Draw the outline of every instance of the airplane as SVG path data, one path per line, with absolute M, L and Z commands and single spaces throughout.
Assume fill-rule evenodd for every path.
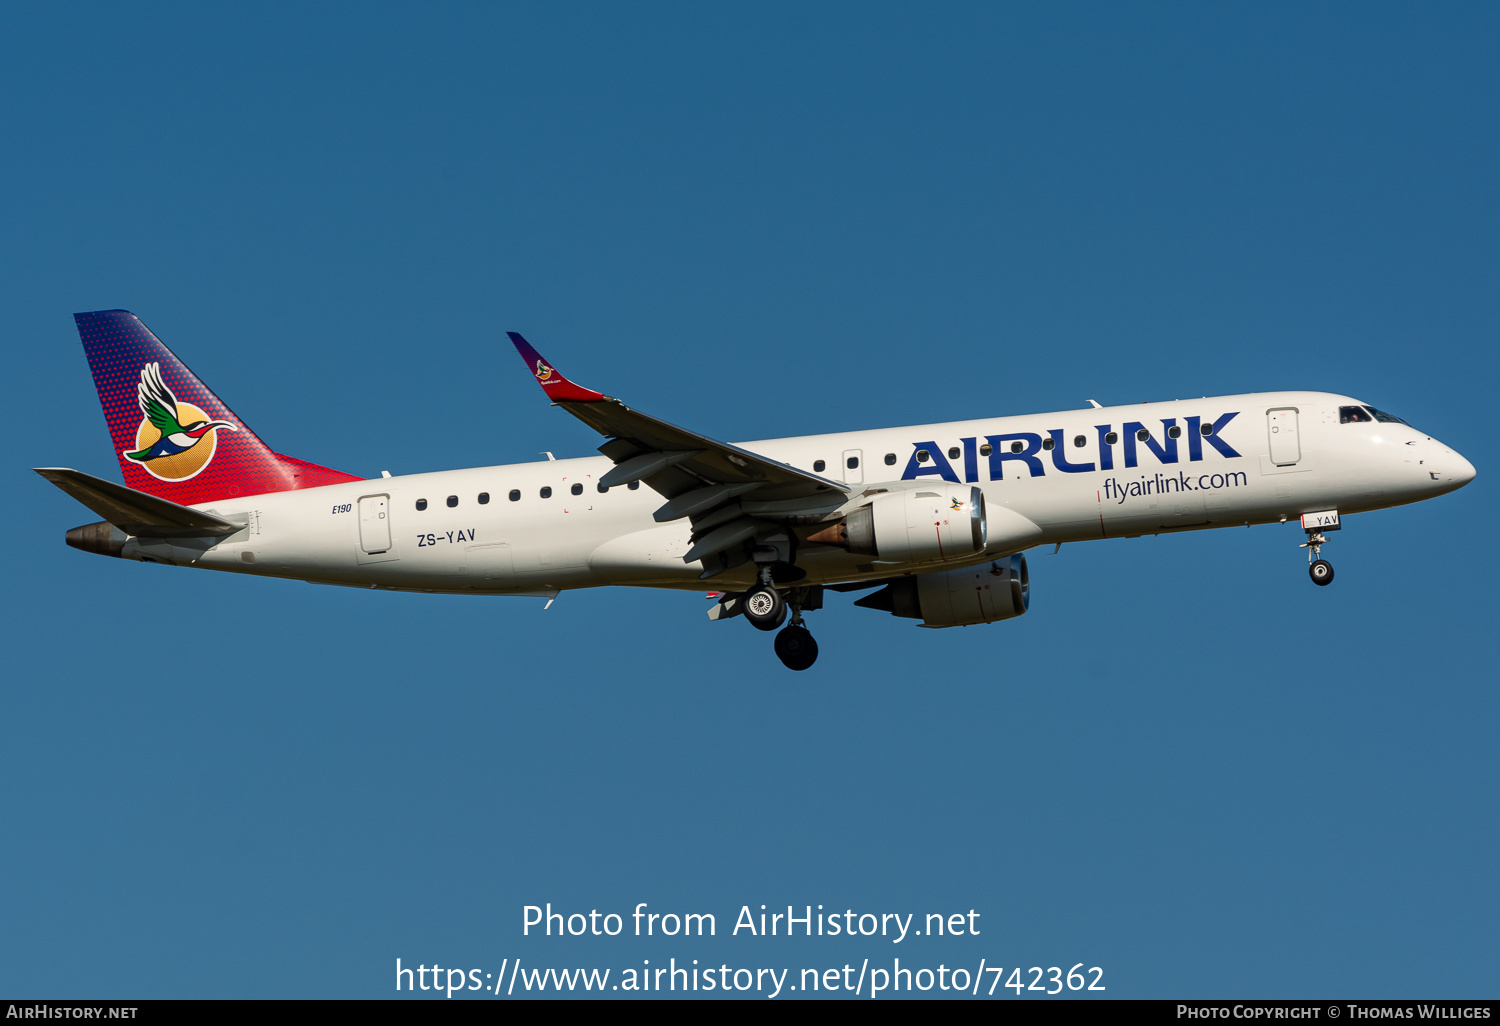
M 994 623 L 1027 613 L 1031 593 L 1025 552 L 1038 546 L 1299 520 L 1312 581 L 1327 586 L 1335 574 L 1320 550 L 1345 516 L 1433 498 L 1466 485 L 1477 472 L 1464 456 L 1393 415 L 1349 396 L 1309 391 L 1268 392 L 1073 410 L 728 444 L 657 419 L 567 378 L 516 332 L 508 337 L 549 400 L 606 438 L 593 456 L 366 479 L 278 453 L 268 446 L 128 310 L 75 314 L 125 485 L 61 467 L 35 471 L 104 519 L 66 531 L 66 544 L 88 552 L 140 561 L 380 590 L 546 598 L 574 589 L 619 585 L 709 592 L 711 621 L 742 617 L 760 631 L 777 631 L 774 651 L 788 669 L 806 670 L 819 654 L 804 615 L 822 608 L 826 593 L 869 592 L 853 604 L 936 628 Z

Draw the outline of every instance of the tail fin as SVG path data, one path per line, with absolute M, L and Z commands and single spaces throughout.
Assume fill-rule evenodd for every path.
M 228 498 L 360 480 L 355 476 L 273 452 L 133 314 L 122 309 L 74 314 L 126 485 L 183 506 Z

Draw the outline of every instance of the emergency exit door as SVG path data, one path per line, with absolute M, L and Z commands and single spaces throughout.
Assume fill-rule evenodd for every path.
M 864 477 L 862 463 L 862 450 L 847 450 L 843 452 L 843 481 L 847 484 L 862 484 Z
M 1268 423 L 1270 458 L 1272 463 L 1278 466 L 1286 466 L 1296 464 L 1300 458 L 1300 442 L 1298 428 L 1298 411 L 1294 408 L 1268 410 Z
M 373 554 L 385 552 L 391 548 L 391 537 L 387 495 L 365 496 L 359 500 L 359 518 L 361 547 L 365 553 Z

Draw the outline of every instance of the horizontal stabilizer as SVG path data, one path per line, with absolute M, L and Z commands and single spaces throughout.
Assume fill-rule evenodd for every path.
M 144 537 L 170 537 L 216 535 L 228 535 L 242 528 L 214 515 L 176 504 L 170 501 L 68 468 L 34 468 L 37 473 L 104 519 L 129 534 Z

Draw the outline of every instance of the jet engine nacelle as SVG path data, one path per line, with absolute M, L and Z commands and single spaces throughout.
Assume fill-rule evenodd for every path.
M 987 534 L 984 493 L 979 487 L 943 486 L 938 490 L 931 488 L 905 490 L 876 496 L 872 502 L 849 513 L 843 520 L 808 537 L 808 541 L 838 545 L 853 553 L 868 554 L 889 562 L 924 562 L 954 560 L 984 550 Z
M 899 578 L 882 590 L 856 602 L 859 606 L 886 610 L 896 616 L 923 620 L 921 626 L 936 628 L 996 622 L 1025 614 L 1029 606 L 1029 579 L 1025 556 L 1019 553 L 984 564 L 934 573 Z

